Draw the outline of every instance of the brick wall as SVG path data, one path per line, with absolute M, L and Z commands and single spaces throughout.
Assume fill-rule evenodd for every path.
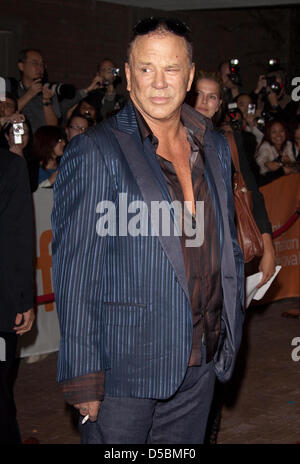
M 79 87 L 88 85 L 95 72 L 97 63 L 104 57 L 111 57 L 123 68 L 130 28 L 140 18 L 156 12 L 154 10 L 129 7 L 91 0 L 7 0 L 1 3 L 0 31 L 11 31 L 9 75 L 19 76 L 15 64 L 18 50 L 22 48 L 33 47 L 43 50 L 48 66 L 50 80 L 74 83 Z M 195 60 L 198 68 L 215 69 L 222 58 L 229 58 L 234 55 L 240 58 L 244 85 L 247 90 L 254 85 L 258 74 L 263 71 L 268 58 L 273 55 L 278 56 L 291 74 L 300 73 L 297 62 L 297 40 L 299 28 L 299 7 L 284 7 L 282 8 L 266 8 L 207 11 L 180 12 L 171 14 L 186 20 L 192 26 L 195 45 Z

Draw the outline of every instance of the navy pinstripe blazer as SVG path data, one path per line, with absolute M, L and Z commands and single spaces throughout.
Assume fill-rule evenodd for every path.
M 58 382 L 106 369 L 105 394 L 115 396 L 129 396 L 149 398 L 169 398 L 176 390 L 182 381 L 188 365 L 192 340 L 192 315 L 179 236 L 159 236 L 149 233 L 145 236 L 119 235 L 119 193 L 127 193 L 127 202 L 144 201 L 150 207 L 151 201 L 171 200 L 168 188 L 160 168 L 151 142 L 147 139 L 142 143 L 133 107 L 130 103 L 114 117 L 72 140 L 63 157 L 58 176 L 54 186 L 54 207 L 52 215 L 53 236 L 53 280 L 61 333 L 58 367 Z M 217 149 L 212 130 L 208 127 L 205 132 L 204 147 L 209 174 L 207 178 L 215 209 L 222 253 L 222 281 L 224 300 L 219 348 L 214 360 L 216 372 L 221 381 L 226 381 L 231 375 L 236 354 L 240 343 L 244 313 L 242 308 L 243 260 L 235 235 L 230 179 L 230 155 L 222 138 Z M 99 236 L 96 231 L 98 218 L 97 204 L 105 199 L 116 205 L 116 235 Z M 205 123 L 205 118 L 185 104 L 181 114 L 187 125 L 196 132 L 200 124 Z

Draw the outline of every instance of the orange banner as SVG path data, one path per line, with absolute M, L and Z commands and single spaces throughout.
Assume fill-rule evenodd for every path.
M 291 226 L 280 235 L 273 240 L 276 254 L 276 264 L 281 265 L 282 269 L 266 294 L 264 298 L 260 303 L 265 303 L 291 297 L 300 297 L 300 250 L 299 246 L 300 236 L 300 216 Z M 267 211 L 272 225 L 273 232 L 279 229 L 286 224 L 299 207 L 300 203 L 300 174 L 291 174 L 280 178 L 265 186 L 260 189 L 264 197 Z

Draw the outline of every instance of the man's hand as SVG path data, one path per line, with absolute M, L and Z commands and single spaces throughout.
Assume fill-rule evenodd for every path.
M 17 335 L 22 335 L 30 330 L 31 330 L 35 318 L 35 314 L 33 308 L 32 308 L 27 311 L 28 312 L 22 313 L 17 313 L 15 321 L 16 327 L 15 325 L 14 329 Z M 24 322 L 21 324 L 22 320 Z
M 0 118 L 0 127 L 7 123 L 8 122 L 12 123 L 17 122 L 15 123 L 20 123 L 25 121 L 25 116 L 17 111 L 10 116 L 4 116 Z
M 34 80 L 28 89 L 27 94 L 32 98 L 41 92 L 42 92 L 43 88 L 43 86 L 40 78 Z
M 89 420 L 94 423 L 97 419 L 100 406 L 101 402 L 99 401 L 94 401 L 90 402 L 77 404 L 74 404 L 74 407 L 79 410 L 80 414 L 83 416 L 89 415 Z
M 52 90 L 45 84 L 42 88 L 42 94 L 43 100 L 48 100 L 50 101 L 52 99 L 53 95 L 54 95 Z
M 90 85 L 85 89 L 84 89 L 87 94 L 93 90 L 101 88 L 103 85 L 103 80 L 97 73 Z
M 256 89 L 255 87 L 254 93 L 259 94 L 263 88 L 267 86 L 267 84 L 266 77 L 264 75 L 260 75 L 258 79 Z

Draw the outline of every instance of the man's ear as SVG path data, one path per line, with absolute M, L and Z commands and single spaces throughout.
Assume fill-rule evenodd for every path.
M 126 62 L 125 65 L 125 72 L 127 83 L 127 89 L 130 93 L 131 87 L 131 75 L 130 66 L 128 62 Z
M 190 71 L 188 84 L 187 89 L 187 93 L 190 90 L 194 79 L 195 71 L 195 63 L 192 63 Z
M 18 68 L 22 73 L 24 68 L 24 63 L 20 61 L 19 63 L 18 61 Z

